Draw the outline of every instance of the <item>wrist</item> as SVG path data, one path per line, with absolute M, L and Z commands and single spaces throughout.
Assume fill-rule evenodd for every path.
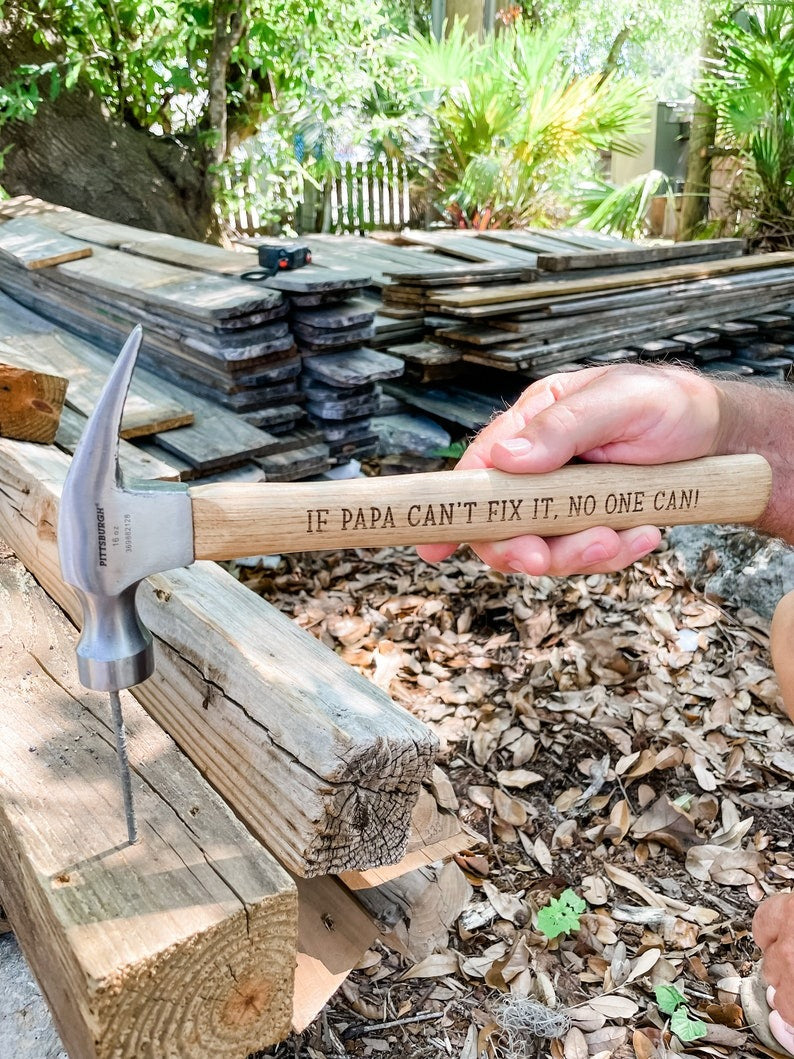
M 748 399 L 754 395 L 747 392 L 750 388 L 748 384 L 731 382 L 727 380 L 712 384 L 717 399 L 718 417 L 717 426 L 711 455 L 730 455 L 756 451 L 744 435 L 748 412 Z

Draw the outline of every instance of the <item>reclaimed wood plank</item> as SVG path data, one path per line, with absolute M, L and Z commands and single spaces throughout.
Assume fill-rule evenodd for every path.
M 135 479 L 177 481 L 181 478 L 179 470 L 159 457 L 164 454 L 161 449 L 158 454 L 151 454 L 123 439 L 119 439 L 119 464 L 126 477 Z M 54 442 L 59 449 L 69 455 L 73 454 L 87 422 L 87 418 L 69 407 L 63 409 Z
M 363 347 L 348 352 L 303 358 L 303 367 L 307 374 L 332 386 L 345 388 L 359 386 L 400 376 L 404 369 L 403 363 L 399 358 Z
M 65 405 L 87 417 L 93 409 L 113 361 L 109 355 L 100 352 L 82 340 L 35 316 L 0 293 L 0 359 L 31 370 L 64 375 L 69 381 Z M 159 380 L 144 371 L 139 371 L 133 379 L 122 419 L 121 436 L 127 439 L 190 424 L 193 420 L 193 412 L 185 403 L 186 394 L 175 396 L 164 391 Z
M 129 300 L 158 308 L 173 316 L 195 318 L 202 321 L 225 320 L 271 309 L 281 302 L 280 294 L 263 284 L 253 284 L 225 276 L 191 270 L 164 262 L 98 247 L 91 257 L 59 265 L 51 279 L 59 284 L 84 291 L 88 288 L 122 295 Z
M 38 223 L 35 219 L 23 216 L 5 221 L 0 226 L 0 256 L 25 269 L 32 270 L 52 267 L 63 263 L 90 257 L 93 251 L 89 245 L 58 233 Z
M 628 287 L 644 287 L 681 280 L 705 279 L 756 270 L 768 270 L 794 266 L 794 252 L 784 251 L 774 253 L 754 255 L 710 263 L 675 265 L 636 273 L 630 271 L 620 275 L 568 281 L 549 281 L 509 286 L 484 287 L 471 291 L 433 293 L 430 301 L 440 306 L 466 306 L 495 305 L 543 299 L 565 294 L 574 294 Z
M 660 246 L 593 250 L 571 254 L 539 254 L 537 264 L 540 269 L 554 272 L 669 261 L 683 261 L 689 257 L 725 259 L 742 255 L 746 248 L 746 239 L 725 239 L 697 240 Z

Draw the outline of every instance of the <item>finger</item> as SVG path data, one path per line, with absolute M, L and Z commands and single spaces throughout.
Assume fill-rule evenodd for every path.
M 575 534 L 549 539 L 532 536 L 517 537 L 503 542 L 480 542 L 472 546 L 481 559 L 497 570 L 507 573 L 521 573 L 533 576 L 565 576 L 575 573 L 607 573 L 629 566 L 658 546 L 662 534 L 656 527 L 646 526 L 617 533 L 608 527 L 595 527 Z
M 495 440 L 489 455 L 495 467 L 513 473 L 550 471 L 566 464 L 575 456 L 588 453 L 604 458 L 613 449 L 637 437 L 647 426 L 645 417 L 638 414 L 637 402 L 633 400 L 615 401 L 615 380 L 601 377 L 587 387 L 565 395 L 535 415 L 516 437 Z
M 777 894 L 766 899 L 757 908 L 753 918 L 752 929 L 754 938 L 759 947 L 766 951 L 777 939 L 783 927 L 794 913 L 794 895 L 784 894 Z
M 490 451 L 494 443 L 514 438 L 522 432 L 533 418 L 561 398 L 576 392 L 604 374 L 607 368 L 592 368 L 573 373 L 550 376 L 533 384 L 523 393 L 513 405 L 482 429 L 456 465 L 456 469 L 469 469 L 491 466 Z
M 416 551 L 420 558 L 429 563 L 437 563 L 442 561 L 452 555 L 457 549 L 459 545 L 452 543 L 431 543 L 433 544 L 416 545 Z

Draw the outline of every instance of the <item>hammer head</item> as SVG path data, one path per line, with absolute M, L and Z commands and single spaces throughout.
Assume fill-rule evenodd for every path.
M 83 627 L 77 650 L 79 678 L 87 688 L 112 692 L 138 684 L 149 677 L 154 669 L 152 638 L 137 614 L 136 593 L 140 581 L 150 574 L 190 564 L 194 561 L 191 503 L 185 486 L 178 483 L 144 482 L 125 479 L 119 465 L 119 435 L 123 409 L 142 338 L 142 328 L 136 327 L 127 339 L 84 430 L 65 481 L 58 512 L 58 548 L 63 579 L 77 590 L 83 610 Z

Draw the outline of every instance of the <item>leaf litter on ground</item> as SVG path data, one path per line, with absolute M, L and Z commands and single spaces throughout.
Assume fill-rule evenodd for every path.
M 703 1056 L 757 1056 L 767 1054 L 743 1023 L 738 986 L 761 957 L 750 932 L 753 912 L 764 896 L 791 889 L 794 869 L 790 815 L 794 794 L 794 729 L 782 712 L 768 653 L 768 624 L 756 615 L 705 597 L 685 581 L 674 553 L 664 546 L 652 556 L 619 574 L 531 579 L 490 571 L 465 548 L 435 567 L 419 561 L 411 548 L 287 556 L 276 570 L 237 568 L 237 575 L 434 729 L 442 743 L 442 762 L 460 801 L 460 818 L 489 840 L 457 859 L 475 894 L 439 950 L 419 962 L 378 942 L 309 1031 L 261 1055 L 315 1058 L 326 1055 L 519 1059 L 523 1056 L 557 1059 L 658 1059 L 681 1052 Z M 567 893 L 576 895 L 578 928 L 550 938 L 541 916 Z M 673 989 L 686 999 L 670 1011 L 659 999 Z M 537 1019 L 556 1033 L 540 1035 Z

